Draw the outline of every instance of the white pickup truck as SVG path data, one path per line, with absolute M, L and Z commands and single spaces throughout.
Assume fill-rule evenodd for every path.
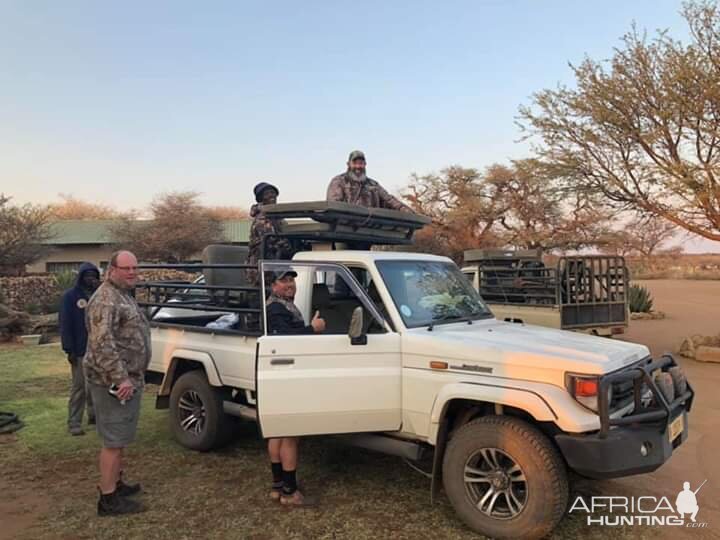
M 432 255 L 383 251 L 301 251 L 289 262 L 262 262 L 263 273 L 290 268 L 298 273 L 296 303 L 308 322 L 316 309 L 327 321 L 326 333 L 311 335 L 268 335 L 257 313 L 257 329 L 205 329 L 203 316 L 153 321 L 153 353 L 147 379 L 160 384 L 157 407 L 169 407 L 173 432 L 180 443 L 191 449 L 208 450 L 227 440 L 234 416 L 257 420 L 263 437 L 349 434 L 361 446 L 416 460 L 423 451 L 433 451 L 432 496 L 442 485 L 459 517 L 474 530 L 493 538 L 536 538 L 549 534 L 565 513 L 568 500 L 568 471 L 600 479 L 650 472 L 661 466 L 688 436 L 687 416 L 694 393 L 670 355 L 653 361 L 646 346 L 570 332 L 498 321 L 452 260 Z

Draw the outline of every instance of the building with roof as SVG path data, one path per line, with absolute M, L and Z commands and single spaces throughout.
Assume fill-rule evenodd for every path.
M 76 270 L 82 262 L 90 262 L 101 268 L 105 268 L 108 263 L 110 256 L 117 248 L 112 239 L 111 230 L 116 222 L 112 220 L 70 220 L 54 222 L 52 226 L 53 237 L 45 242 L 49 249 L 45 256 L 31 265 L 26 266 L 29 273 L 60 272 L 66 270 Z M 250 221 L 246 220 L 223 221 L 225 243 L 235 245 L 247 245 L 249 240 Z M 200 254 L 196 259 L 200 260 Z

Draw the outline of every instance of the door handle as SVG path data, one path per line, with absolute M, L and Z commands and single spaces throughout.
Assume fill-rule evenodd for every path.
M 294 359 L 290 358 L 280 358 L 276 359 L 271 359 L 270 364 L 273 365 L 293 365 L 295 361 Z

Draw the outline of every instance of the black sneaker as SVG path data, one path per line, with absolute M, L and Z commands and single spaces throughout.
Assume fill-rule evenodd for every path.
M 96 420 L 95 417 L 89 417 L 88 420 L 88 425 L 94 425 L 96 424 Z
M 116 488 L 116 492 L 119 496 L 123 497 L 127 497 L 135 495 L 141 492 L 141 483 L 129 484 L 124 483 L 121 478 L 117 483 Z
M 98 516 L 110 516 L 128 514 L 139 513 L 145 511 L 145 508 L 139 503 L 133 500 L 122 497 L 116 491 L 107 495 L 101 495 L 98 503 L 97 510 Z

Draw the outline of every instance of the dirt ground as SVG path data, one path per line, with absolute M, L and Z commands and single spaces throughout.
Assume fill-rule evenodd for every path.
M 685 481 L 690 481 L 693 490 L 707 478 L 707 483 L 697 495 L 699 510 L 697 520 L 708 523 L 708 528 L 703 530 L 684 530 L 677 528 L 654 528 L 658 538 L 720 538 L 720 364 L 702 363 L 676 356 L 697 393 L 689 419 L 689 438 L 674 454 L 671 460 L 654 473 L 605 482 L 597 486 L 599 492 L 606 495 L 644 495 L 665 496 L 673 502 Z M 662 280 L 639 282 L 649 289 L 655 301 L 654 309 L 665 312 L 668 316 L 665 320 L 632 321 L 629 332 L 623 339 L 648 345 L 653 355 L 676 351 L 683 337 L 694 334 L 713 335 L 720 333 L 720 281 Z
M 95 482 L 94 436 L 77 439 L 63 436 L 64 389 L 55 388 L 59 379 L 49 377 L 65 366 L 54 367 L 57 353 L 44 352 L 50 371 L 46 379 L 27 379 L 13 391 L 20 395 L 51 393 L 47 414 L 56 416 L 43 419 L 40 411 L 34 419 L 56 433 L 24 432 L 30 447 L 44 448 L 47 440 L 60 441 L 64 447 L 39 455 L 31 470 L 11 468 L 0 475 L 0 540 L 20 538 L 183 538 L 198 537 L 241 538 L 244 531 L 253 531 L 253 538 L 275 538 L 269 531 L 283 532 L 283 538 L 471 538 L 476 536 L 462 526 L 446 502 L 434 508 L 427 505 L 427 485 L 423 478 L 398 463 L 396 459 L 337 448 L 309 440 L 304 451 L 304 470 L 311 485 L 322 486 L 326 502 L 321 514 L 280 515 L 256 501 L 263 500 L 266 475 L 263 446 L 250 431 L 230 448 L 208 454 L 189 453 L 170 441 L 164 411 L 151 411 L 150 400 L 141 428 L 141 439 L 129 458 L 134 471 L 152 488 L 145 499 L 152 509 L 143 519 L 148 527 L 140 527 L 131 517 L 113 522 L 119 529 L 94 518 L 94 495 L 85 488 Z M 673 527 L 613 528 L 587 527 L 579 517 L 566 516 L 552 538 L 604 538 L 669 538 L 720 539 L 720 443 L 717 425 L 720 419 L 720 364 L 705 364 L 678 358 L 697 394 L 689 422 L 689 437 L 668 463 L 652 474 L 601 482 L 579 481 L 574 487 L 574 494 L 590 495 L 667 497 L 672 503 L 686 480 L 695 488 L 706 478 L 707 482 L 697 496 L 700 509 L 696 521 L 709 524 L 704 530 Z M 644 283 L 655 297 L 655 308 L 668 313 L 665 320 L 633 321 L 624 339 L 648 345 L 654 355 L 675 351 L 683 337 L 690 334 L 716 334 L 720 332 L 720 281 L 655 280 Z M 0 463 L 11 463 L 17 440 L 15 435 L 0 437 Z M 388 529 L 400 516 L 404 516 L 403 523 Z M 298 515 L 305 528 L 298 530 Z M 353 494 L 346 491 L 348 485 L 354 486 Z M 175 523 L 183 523 L 183 528 L 175 530 Z M 255 512 L 238 511 L 253 507 Z

